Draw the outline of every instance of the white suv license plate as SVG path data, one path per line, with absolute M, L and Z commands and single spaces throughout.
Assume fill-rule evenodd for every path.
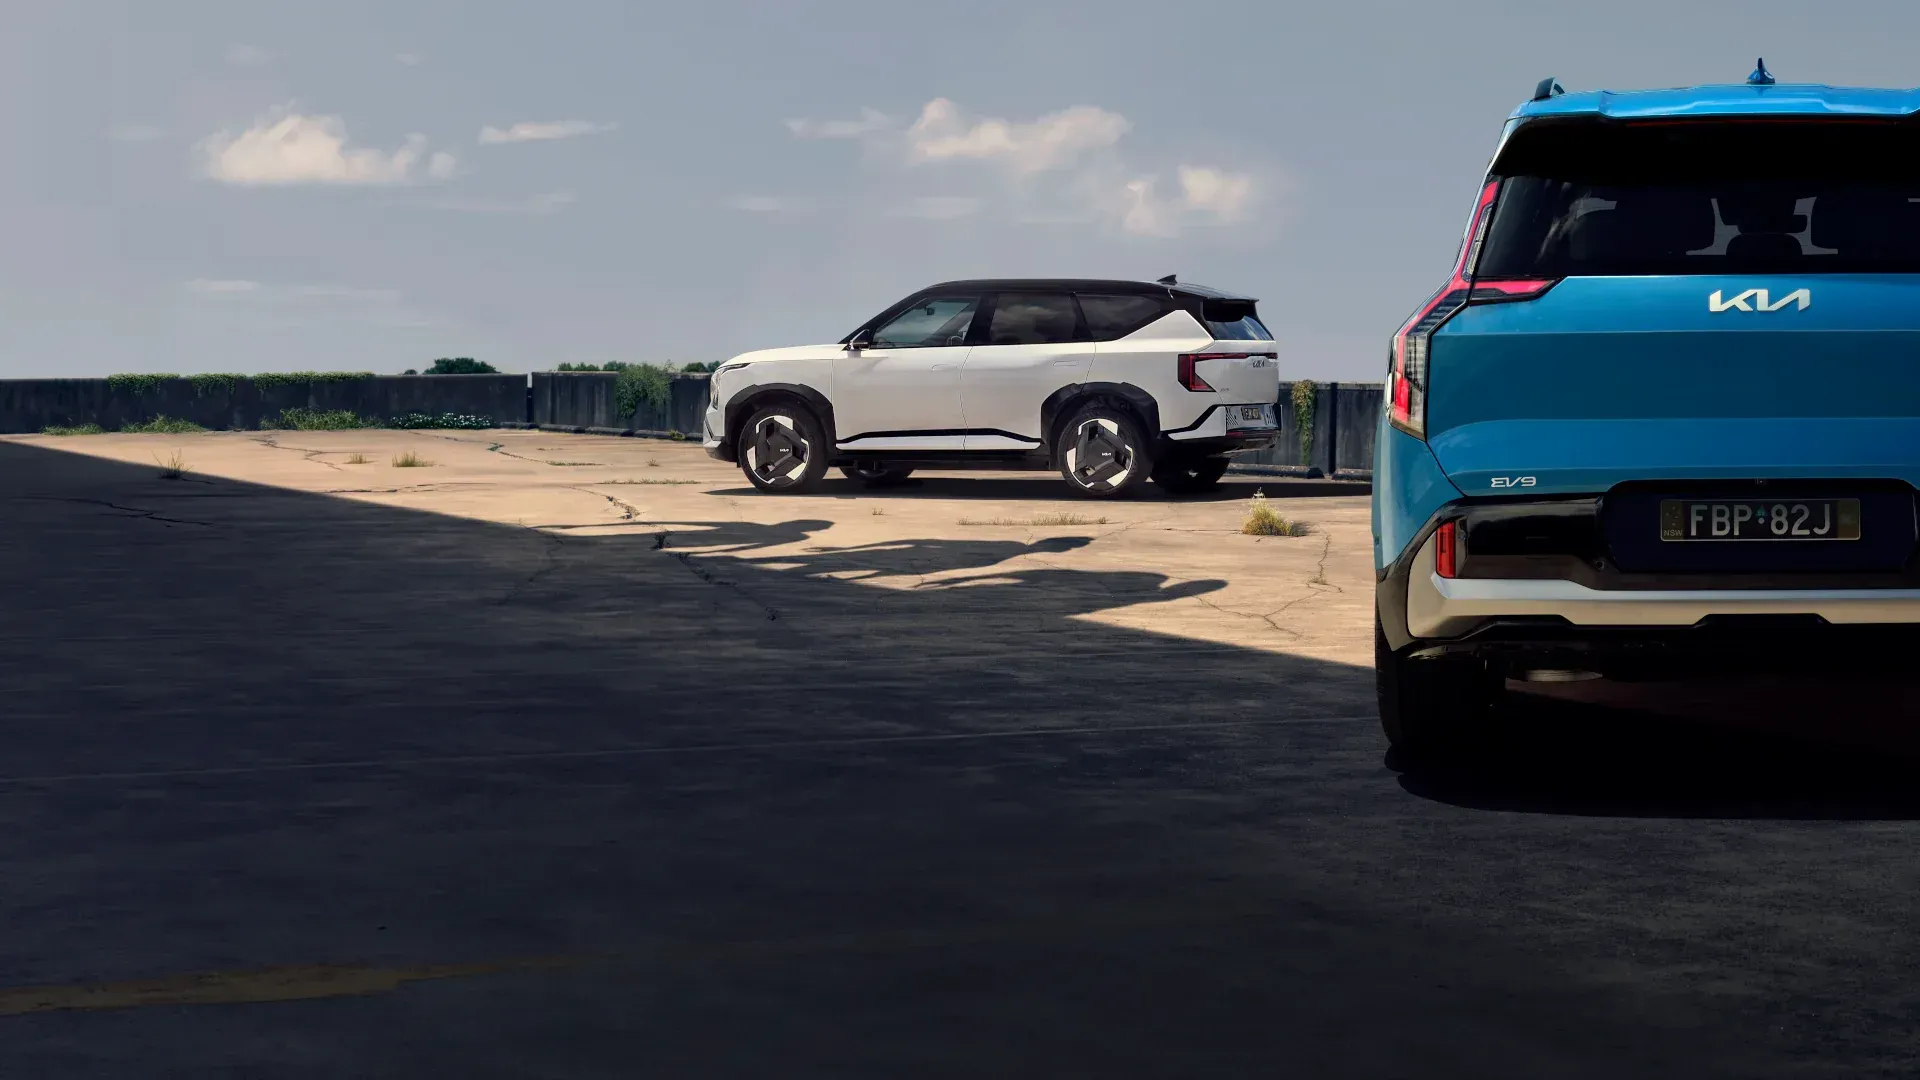
M 1227 407 L 1229 430 L 1269 429 L 1277 426 L 1275 418 L 1274 407 L 1270 405 L 1238 405 Z

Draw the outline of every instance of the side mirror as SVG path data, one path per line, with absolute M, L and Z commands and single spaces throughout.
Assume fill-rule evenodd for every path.
M 854 334 L 847 343 L 846 347 L 848 351 L 856 352 L 873 346 L 873 332 L 869 329 L 862 329 Z

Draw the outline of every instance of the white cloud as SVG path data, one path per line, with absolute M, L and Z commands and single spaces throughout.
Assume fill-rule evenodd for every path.
M 1134 179 L 1125 185 L 1126 208 L 1121 220 L 1122 229 L 1130 233 L 1149 236 L 1167 236 L 1172 231 L 1167 211 L 1156 199 L 1154 194 L 1155 180 L 1150 177 Z
M 396 54 L 395 59 L 402 65 L 411 67 L 422 65 L 425 61 L 425 57 L 420 53 L 408 51 Z
M 892 121 L 884 114 L 871 108 L 862 108 L 860 117 L 856 119 L 824 120 L 790 119 L 784 123 L 795 137 L 809 139 L 857 139 L 885 130 Z
M 266 50 L 249 44 L 235 44 L 228 48 L 225 57 L 228 64 L 253 67 L 265 65 L 273 59 L 273 55 Z
M 437 151 L 430 158 L 427 170 L 429 176 L 434 179 L 444 180 L 449 179 L 456 175 L 458 170 L 458 160 L 453 154 L 443 151 Z
M 143 124 L 132 124 L 115 127 L 108 132 L 108 138 L 118 142 L 139 143 L 156 141 L 165 137 L 166 132 L 158 126 Z
M 1207 212 L 1227 221 L 1236 220 L 1246 208 L 1252 192 L 1252 179 L 1249 175 L 1228 173 L 1213 168 L 1181 165 L 1178 172 L 1185 205 L 1192 210 Z
M 571 192 L 555 191 L 537 194 L 521 199 L 454 199 L 442 200 L 429 204 L 435 209 L 447 211 L 486 214 L 523 214 L 545 216 L 557 213 L 576 200 Z
M 1022 174 L 1065 166 L 1089 151 L 1113 146 L 1131 129 L 1131 123 L 1122 115 L 1091 106 L 1077 106 L 1042 116 L 1029 123 L 1017 123 L 999 119 L 970 120 L 956 104 L 942 97 L 926 103 L 919 118 L 908 131 L 909 150 L 915 160 L 1000 159 Z
M 789 130 L 800 137 L 855 139 L 864 147 L 863 164 L 881 171 L 864 182 L 879 184 L 892 201 L 885 213 L 897 217 L 950 220 L 998 207 L 1012 221 L 1091 225 L 1145 237 L 1172 237 L 1191 226 L 1246 221 L 1269 208 L 1281 177 L 1269 169 L 1255 173 L 1192 163 L 1143 164 L 1124 145 L 1134 126 L 1124 115 L 1092 105 L 1077 105 L 1022 120 L 976 116 L 944 96 L 924 103 L 913 123 L 905 128 L 889 125 L 880 112 L 867 108 L 859 121 L 788 121 Z M 883 189 L 929 169 L 943 171 L 942 188 L 968 182 L 974 186 L 943 196 L 914 196 Z M 777 208 L 769 203 L 742 207 L 769 212 Z M 991 165 L 987 174 L 966 165 Z
M 544 122 L 520 122 L 503 129 L 492 126 L 484 127 L 478 136 L 481 144 L 494 144 L 565 139 L 613 130 L 616 125 L 580 120 L 563 120 Z
M 224 131 L 208 137 L 200 145 L 205 176 L 234 185 L 330 184 L 365 185 L 402 184 L 416 179 L 425 156 L 426 140 L 423 135 L 409 135 L 400 147 L 390 152 L 372 148 L 350 148 L 344 122 L 340 117 L 285 113 L 265 118 L 237 136 Z M 453 157 L 443 152 L 435 154 L 425 170 L 430 178 L 445 179 L 456 166 Z
M 897 206 L 891 211 L 894 216 L 931 220 L 949 220 L 972 215 L 979 210 L 981 202 L 980 198 L 968 196 L 920 196 L 911 198 Z

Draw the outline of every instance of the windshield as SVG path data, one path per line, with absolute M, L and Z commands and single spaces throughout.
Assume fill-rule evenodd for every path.
M 1487 279 L 1608 275 L 1920 272 L 1920 167 L 1914 156 L 1920 130 L 1905 122 L 1758 122 L 1749 120 L 1650 124 L 1563 123 L 1521 129 L 1495 166 L 1503 185 L 1475 273 Z

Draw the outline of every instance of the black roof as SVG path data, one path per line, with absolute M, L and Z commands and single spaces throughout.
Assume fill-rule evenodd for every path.
M 1156 295 L 1181 294 L 1205 298 L 1253 301 L 1252 297 L 1185 282 L 1169 284 L 1129 280 L 1078 278 L 1010 278 L 1006 279 L 972 279 L 943 282 L 921 291 L 1061 291 Z

